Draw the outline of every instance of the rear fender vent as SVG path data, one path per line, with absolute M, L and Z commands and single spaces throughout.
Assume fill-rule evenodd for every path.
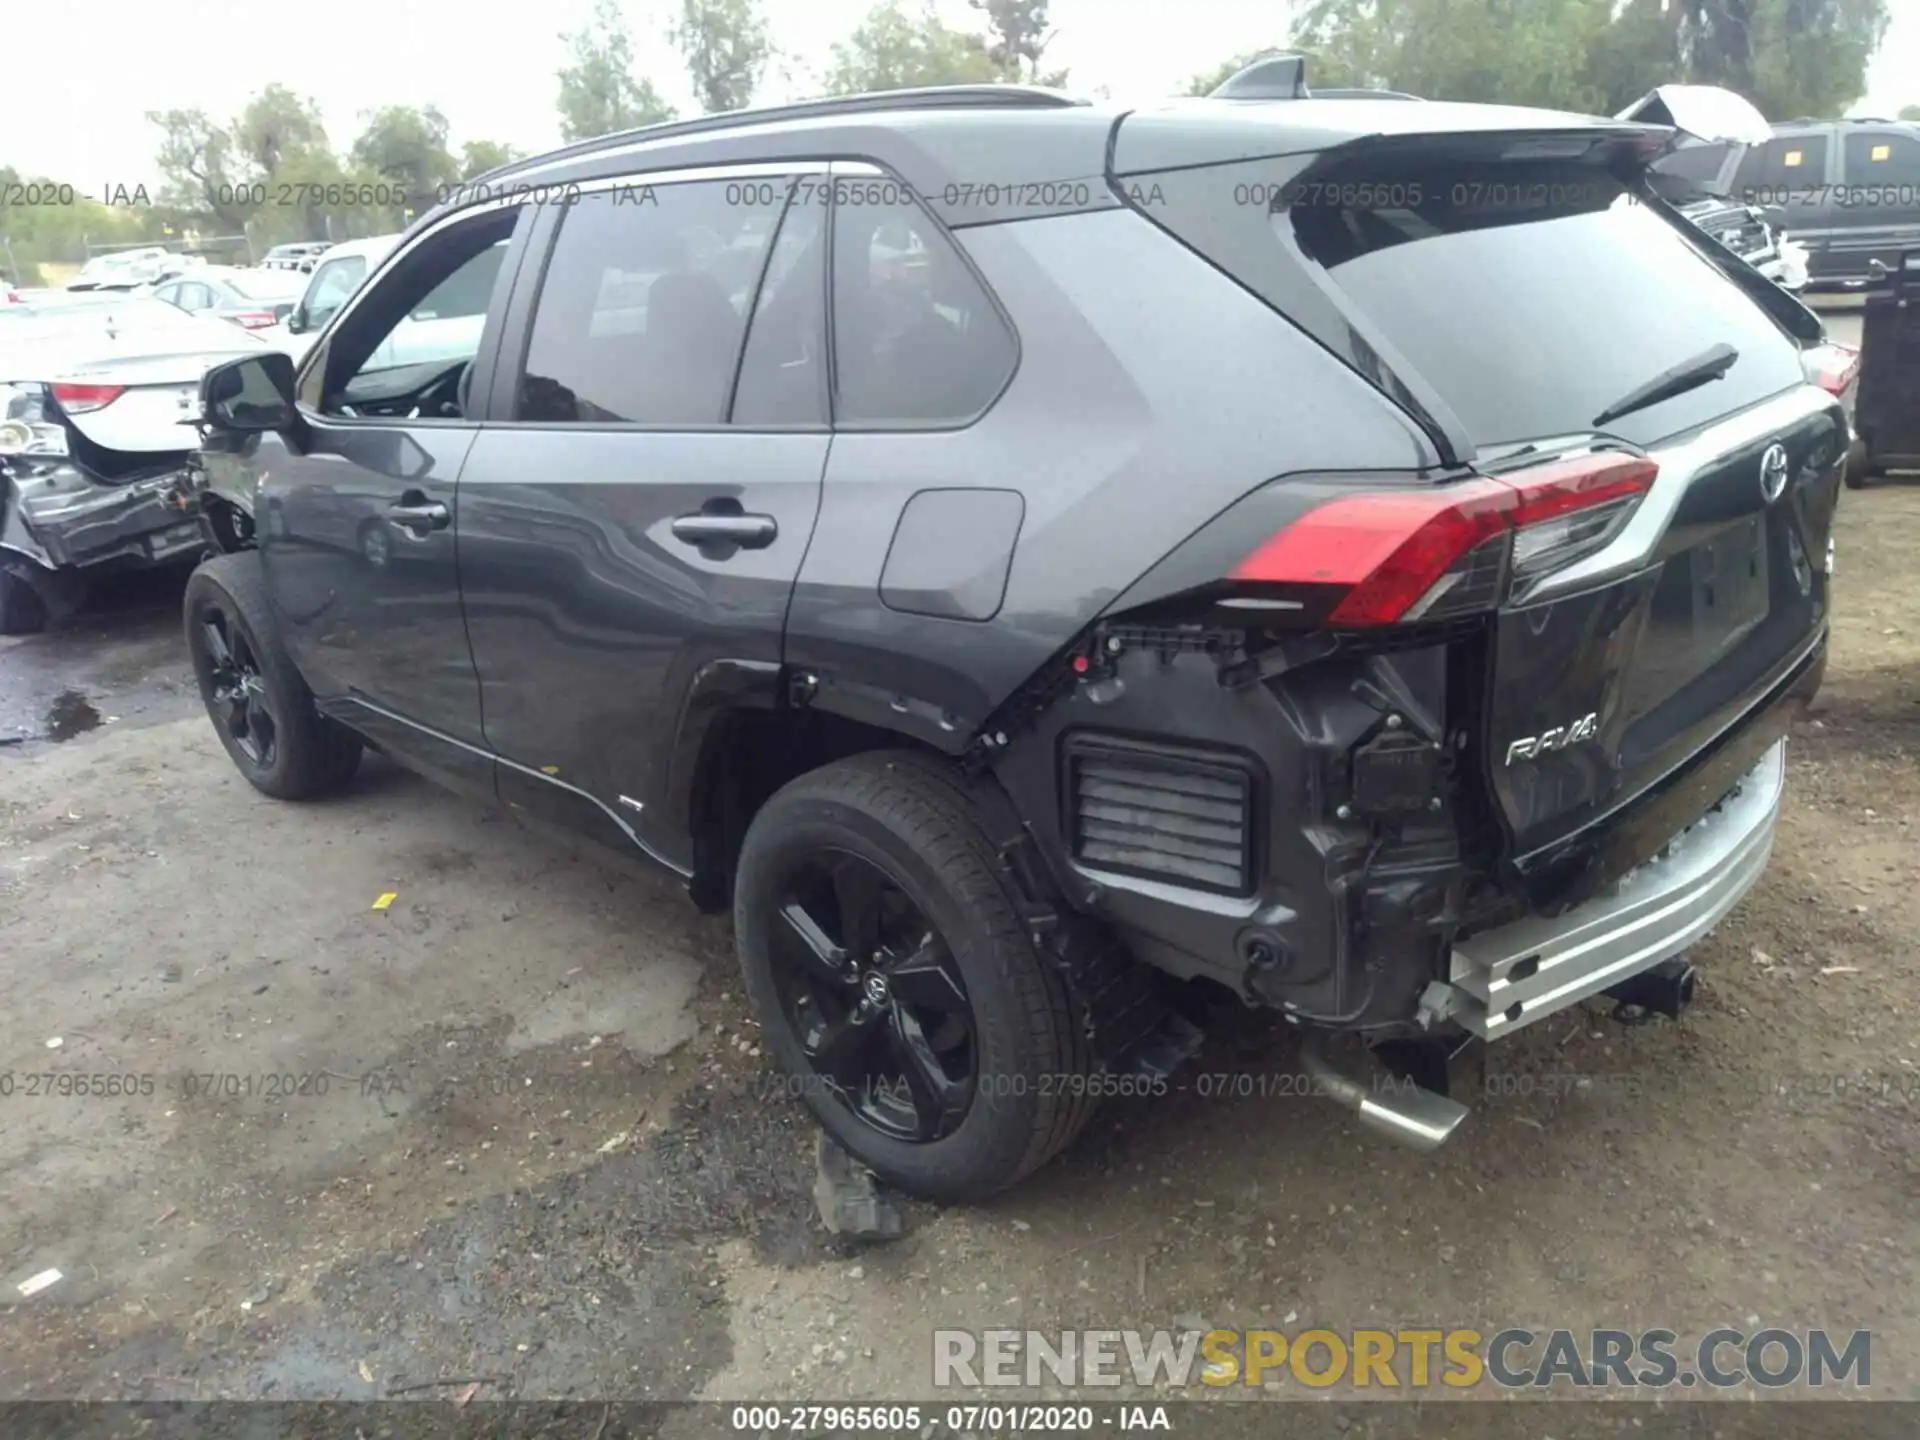
M 1075 733 L 1065 739 L 1065 832 L 1074 858 L 1089 867 L 1150 878 L 1217 893 L 1243 895 L 1253 890 L 1255 766 L 1234 753 Z

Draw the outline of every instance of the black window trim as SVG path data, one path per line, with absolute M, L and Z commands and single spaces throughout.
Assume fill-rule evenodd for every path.
M 977 411 L 963 419 L 923 422 L 842 420 L 838 413 L 838 358 L 834 297 L 834 204 L 826 206 L 825 321 L 828 416 L 827 422 L 740 425 L 731 422 L 741 366 L 760 299 L 758 284 L 749 301 L 747 320 L 730 385 L 726 419 L 708 424 L 675 423 L 534 421 L 515 418 L 511 411 L 526 365 L 538 299 L 555 252 L 567 205 L 554 206 L 554 217 L 537 219 L 510 303 L 511 350 L 504 336 L 489 404 L 482 416 L 486 426 L 536 430 L 698 434 L 873 434 L 958 433 L 973 428 L 996 407 L 1017 378 L 1024 362 L 1024 345 L 1012 316 L 955 233 L 918 196 L 907 182 L 871 157 L 807 155 L 788 159 L 625 171 L 565 184 L 570 197 L 603 191 L 718 180 L 826 177 L 830 201 L 835 180 L 847 177 L 889 180 L 903 188 L 926 223 L 946 241 L 988 301 L 1012 343 L 1013 357 L 1001 384 Z M 761 284 L 796 196 L 790 191 L 762 263 Z
M 322 334 L 301 359 L 295 377 L 296 410 L 307 424 L 323 430 L 375 430 L 423 426 L 434 429 L 480 428 L 485 417 L 348 416 L 325 412 L 307 403 L 302 395 L 317 365 L 323 384 L 330 339 Z M 395 245 L 377 265 L 370 265 L 360 281 L 327 322 L 327 330 L 334 330 L 371 294 L 390 269 L 449 230 L 472 222 L 477 216 L 504 211 L 524 212 L 532 207 L 526 197 L 516 196 L 475 204 L 445 216 L 418 235 Z M 479 366 L 491 359 L 487 376 L 476 375 L 471 392 L 484 395 L 498 364 L 499 340 L 506 310 L 501 304 L 498 315 L 490 302 L 472 365 Z M 521 213 L 508 239 L 508 251 L 495 284 L 495 298 L 511 294 L 533 225 Z
M 541 219 L 529 242 L 536 251 L 523 266 L 510 303 L 519 326 L 510 353 L 504 337 L 484 422 L 488 428 L 575 433 L 748 434 L 826 434 L 831 430 L 828 422 L 738 425 L 730 421 L 746 347 L 749 341 L 765 275 L 800 178 L 808 175 L 827 176 L 832 162 L 813 156 L 785 160 L 722 164 L 649 171 L 626 171 L 565 184 L 568 201 L 551 207 L 554 216 Z M 784 180 L 788 183 L 746 311 L 740 343 L 736 350 L 723 419 L 712 423 L 524 420 L 512 414 L 531 347 L 538 302 L 563 229 L 565 216 L 574 200 L 593 193 L 729 180 Z M 831 259 L 829 253 L 826 282 L 831 303 Z M 832 321 L 828 314 L 829 364 Z

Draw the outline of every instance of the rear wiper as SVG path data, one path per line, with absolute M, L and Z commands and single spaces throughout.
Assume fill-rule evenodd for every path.
M 1723 376 L 1739 358 L 1738 349 L 1722 342 L 1672 367 L 1632 390 L 1603 410 L 1591 423 L 1598 427 L 1632 412 L 1683 393 Z

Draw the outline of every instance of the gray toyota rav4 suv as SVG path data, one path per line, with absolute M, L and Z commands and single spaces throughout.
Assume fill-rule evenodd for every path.
M 204 383 L 199 503 L 220 548 L 189 584 L 185 628 L 208 711 L 241 773 L 268 795 L 299 800 L 348 785 L 364 745 L 534 818 L 594 834 L 678 873 L 698 906 L 731 909 L 747 987 L 772 1056 L 835 1137 L 888 1182 L 950 1200 L 1007 1186 L 1068 1144 L 1100 1097 L 1161 1089 L 1206 995 L 1271 1009 L 1299 1027 L 1314 1086 L 1404 1141 L 1438 1145 L 1464 1116 L 1435 1060 L 1605 992 L 1632 1014 L 1680 1011 L 1693 989 L 1684 953 L 1763 873 L 1781 796 L 1788 717 L 1821 675 L 1845 415 L 1801 370 L 1813 316 L 1670 210 L 1645 182 L 1670 130 L 1540 110 L 1371 98 L 1197 99 L 1133 109 L 1014 86 L 906 91 L 713 117 L 587 141 L 473 181 L 411 228 L 300 361 L 266 354 L 216 368 Z M 389 331 L 464 306 L 486 317 L 467 356 L 375 368 Z

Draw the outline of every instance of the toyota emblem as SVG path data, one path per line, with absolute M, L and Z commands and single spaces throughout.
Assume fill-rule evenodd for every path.
M 1760 486 L 1765 503 L 1771 504 L 1780 499 L 1786 489 L 1789 478 L 1789 462 L 1787 452 L 1783 445 L 1776 443 L 1769 446 L 1762 456 L 1759 472 Z

